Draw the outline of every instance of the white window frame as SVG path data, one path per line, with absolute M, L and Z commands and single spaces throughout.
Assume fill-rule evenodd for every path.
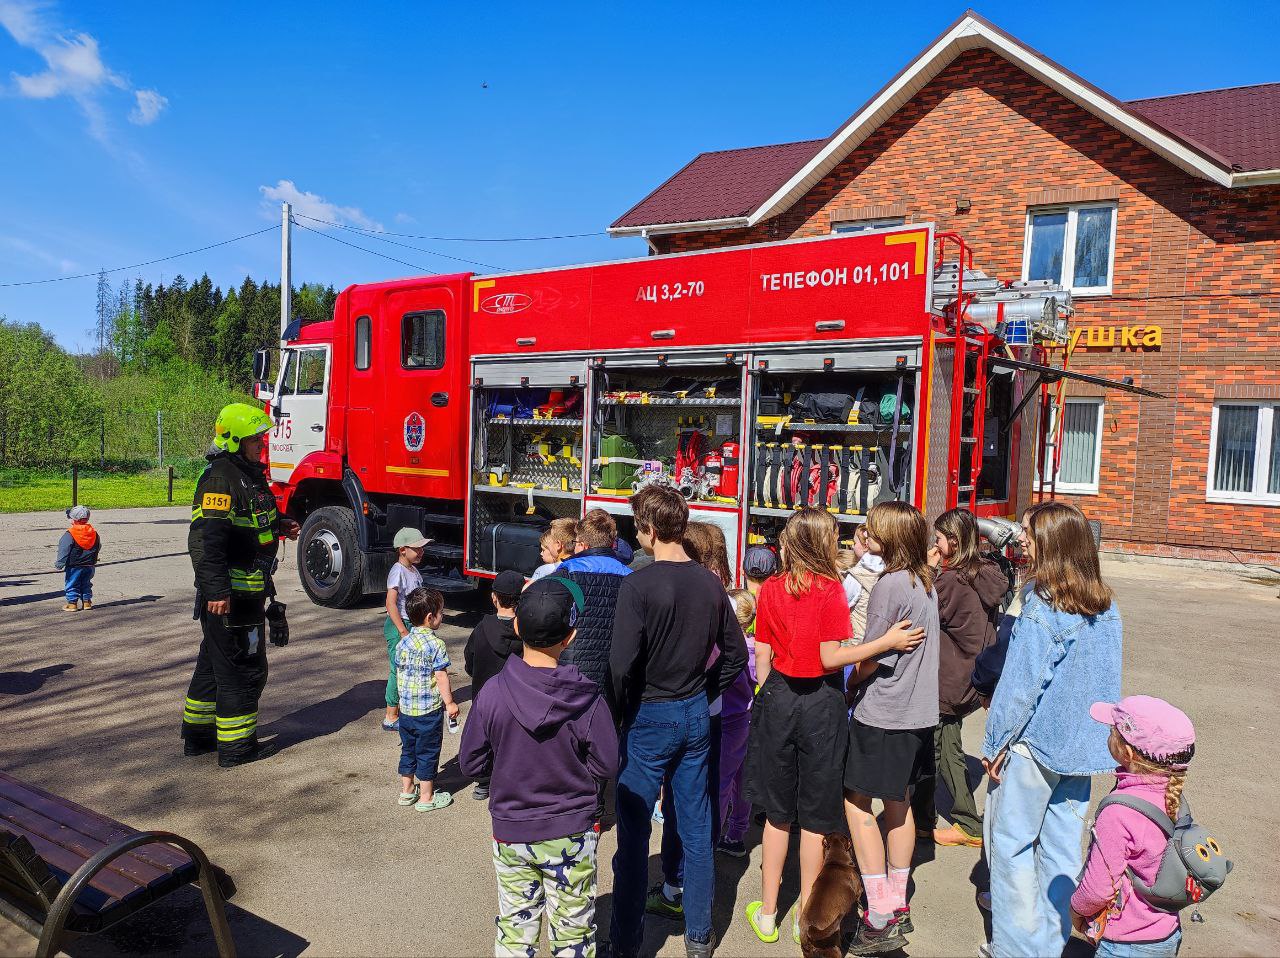
M 1214 401 L 1212 412 L 1208 460 L 1206 472 L 1206 502 L 1275 506 L 1280 506 L 1280 493 L 1266 493 L 1272 444 L 1280 441 L 1280 426 L 1277 422 L 1276 410 L 1280 407 L 1280 399 L 1219 399 Z M 1251 406 L 1260 408 L 1255 436 L 1255 457 L 1253 481 L 1253 492 L 1226 492 L 1214 489 L 1220 406 Z
M 1105 421 L 1105 399 L 1101 397 L 1076 397 L 1068 396 L 1065 400 L 1065 404 L 1091 404 L 1096 407 L 1095 440 L 1092 481 L 1087 483 L 1069 483 L 1058 479 L 1053 485 L 1055 492 L 1070 495 L 1099 495 L 1102 441 Z M 1050 406 L 1052 418 L 1049 433 L 1060 445 L 1062 433 L 1058 429 L 1059 409 L 1057 405 Z M 1042 491 L 1047 491 L 1050 484 L 1043 468 L 1038 468 L 1037 473 L 1037 480 Z M 1057 447 L 1046 447 L 1058 460 L 1060 469 L 1061 461 Z
M 865 219 L 839 221 L 831 223 L 831 234 L 848 234 L 883 228 L 888 228 L 905 225 L 906 220 L 905 216 L 896 216 Z
M 1028 280 L 1032 245 L 1033 219 L 1036 215 L 1064 212 L 1068 213 L 1064 239 L 1062 280 L 1065 287 L 1067 280 L 1074 280 L 1074 261 L 1077 217 L 1080 211 L 1095 209 L 1109 209 L 1111 213 L 1111 230 L 1106 284 L 1102 286 L 1069 286 L 1073 296 L 1100 296 L 1109 295 L 1113 292 L 1115 255 L 1118 218 L 1118 203 L 1113 201 L 1028 207 L 1025 220 L 1024 247 L 1022 278 Z

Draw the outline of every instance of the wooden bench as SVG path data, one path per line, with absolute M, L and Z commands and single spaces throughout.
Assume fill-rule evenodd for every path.
M 38 939 L 37 957 L 54 956 L 65 941 L 84 935 L 95 935 L 187 884 L 198 882 L 212 926 L 218 955 L 235 958 L 234 943 L 226 916 L 223 882 L 231 893 L 230 880 L 214 866 L 193 842 L 172 833 L 156 831 L 141 832 L 0 772 L 0 913 Z

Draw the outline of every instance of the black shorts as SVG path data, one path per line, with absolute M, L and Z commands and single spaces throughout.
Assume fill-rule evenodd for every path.
M 756 696 L 753 704 L 747 756 L 744 769 L 745 797 L 763 810 L 770 823 L 781 826 L 794 822 L 805 830 L 822 834 L 846 831 L 841 778 L 848 731 L 842 677 L 839 673 L 821 678 L 793 679 L 773 670 Z
M 846 789 L 869 797 L 895 801 L 907 800 L 914 786 L 935 775 L 933 728 L 902 730 L 888 730 L 866 725 L 850 717 L 843 785 Z

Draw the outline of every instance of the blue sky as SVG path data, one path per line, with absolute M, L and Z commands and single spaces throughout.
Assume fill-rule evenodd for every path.
M 211 3 L 193 4 L 0 1 L 0 284 L 51 278 L 135 263 L 227 239 L 279 222 L 279 197 L 293 196 L 299 211 L 356 225 L 424 235 L 507 237 L 600 231 L 697 152 L 825 136 L 963 12 L 961 3 L 487 3 Z M 996 24 L 1121 99 L 1274 81 L 1274 21 L 1264 5 L 1225 7 L 1209 16 L 1204 5 L 1173 0 L 1159 4 L 1076 3 L 1058 7 L 1006 1 L 976 7 Z M 88 279 L 0 289 L 0 316 L 45 325 L 68 349 L 89 345 L 96 286 Z M 500 268 L 523 268 L 642 255 L 642 241 L 593 236 L 556 242 L 497 244 L 399 241 Z M 245 276 L 278 279 L 279 234 L 269 234 L 125 274 L 153 282 L 208 273 L 223 287 Z M 294 280 L 346 285 L 419 272 L 299 230 L 294 241 Z M 337 235 L 437 273 L 476 268 L 339 231 Z

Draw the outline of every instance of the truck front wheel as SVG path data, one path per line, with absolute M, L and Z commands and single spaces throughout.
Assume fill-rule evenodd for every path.
M 324 506 L 307 516 L 299 536 L 298 555 L 299 572 L 302 586 L 314 602 L 325 607 L 344 608 L 352 605 L 362 597 L 364 557 L 359 549 L 354 514 L 349 508 L 341 506 Z

